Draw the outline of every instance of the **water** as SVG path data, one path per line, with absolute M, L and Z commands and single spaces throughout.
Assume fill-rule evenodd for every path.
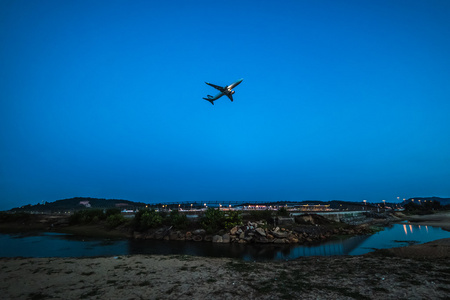
M 303 245 L 221 244 L 202 242 L 165 241 L 151 240 L 126 240 L 96 239 L 82 238 L 70 235 L 54 233 L 43 233 L 31 235 L 5 234 L 0 234 L 0 257 L 85 257 L 131 255 L 136 254 L 188 255 L 237 258 L 245 260 L 289 260 L 304 256 L 361 255 L 379 249 L 406 246 L 412 244 L 424 243 L 443 238 L 450 238 L 450 233 L 437 227 L 402 224 L 396 224 L 391 227 L 370 236 L 357 236 L 349 238 L 330 241 L 308 246 Z

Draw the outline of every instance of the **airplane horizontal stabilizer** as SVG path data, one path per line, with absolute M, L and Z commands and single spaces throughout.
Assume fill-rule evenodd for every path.
M 211 100 L 207 98 L 203 98 L 203 99 L 209 101 L 213 106 L 214 104 L 215 103 Z

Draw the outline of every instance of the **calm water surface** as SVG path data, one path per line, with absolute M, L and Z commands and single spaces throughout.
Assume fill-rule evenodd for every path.
M 31 235 L 15 234 L 0 234 L 0 257 L 78 257 L 111 256 L 141 254 L 167 254 L 238 258 L 245 260 L 280 260 L 293 259 L 304 256 L 361 255 L 377 249 L 405 246 L 412 244 L 424 243 L 443 238 L 450 238 L 450 233 L 437 227 L 423 226 L 404 224 L 396 224 L 371 236 L 358 236 L 345 239 L 335 240 L 313 245 L 301 245 L 294 246 L 290 245 L 226 244 L 218 244 L 203 242 L 163 241 L 151 240 L 119 240 L 82 238 L 70 235 L 54 233 L 43 233 Z

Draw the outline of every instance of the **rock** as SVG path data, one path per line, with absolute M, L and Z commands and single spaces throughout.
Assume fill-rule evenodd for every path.
M 214 235 L 212 238 L 212 242 L 215 243 L 222 243 L 223 241 L 222 236 L 218 235 Z
M 211 235 L 207 235 L 204 237 L 204 241 L 211 242 L 212 240 L 212 236 Z
M 245 238 L 245 234 L 246 233 L 242 232 L 241 233 L 239 236 L 240 239 L 244 239 Z
M 230 243 L 230 236 L 229 234 L 225 234 L 223 235 L 222 236 L 222 242 L 225 243 Z
M 203 229 L 198 229 L 192 232 L 194 233 L 192 234 L 197 235 L 202 235 L 202 236 L 206 234 L 206 231 Z
M 256 228 L 256 232 L 260 235 L 265 237 L 266 235 L 265 231 L 261 228 Z
M 241 244 L 247 243 L 247 241 L 243 239 L 241 239 L 237 242 Z
M 186 238 L 191 237 L 192 237 L 192 232 L 188 231 L 187 233 L 186 231 Z
M 143 237 L 144 236 L 140 233 L 135 231 L 133 233 L 133 237 L 136 239 L 142 239 Z
M 281 238 L 286 238 L 288 237 L 288 233 L 287 232 L 283 232 L 273 231 L 272 234 L 275 237 L 280 239 Z
M 238 235 L 239 235 L 244 231 L 240 228 L 239 228 L 236 233 Z
M 168 240 L 169 236 L 166 235 L 165 237 L 164 235 L 159 233 L 155 233 L 154 235 L 154 239 L 161 240 L 166 237 L 167 237 Z
M 203 237 L 199 235 L 194 235 L 192 239 L 193 240 L 197 242 L 199 242 L 203 240 Z
M 277 217 L 277 224 L 284 225 L 288 224 L 292 224 L 295 223 L 295 219 L 292 217 L 279 217 L 281 216 Z
M 230 234 L 233 235 L 235 235 L 237 232 L 239 228 L 236 226 L 234 227 L 230 230 Z
M 277 244 L 284 244 L 285 243 L 285 239 L 280 239 L 278 238 L 274 240 L 274 243 Z
M 260 243 L 269 243 L 269 240 L 265 237 L 262 236 L 258 238 L 257 242 Z
M 178 240 L 178 232 L 170 232 L 169 236 L 170 240 Z

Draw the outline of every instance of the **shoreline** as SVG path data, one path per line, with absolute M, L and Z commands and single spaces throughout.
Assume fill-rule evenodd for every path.
M 5 299 L 45 299 L 52 298 L 83 299 L 172 299 L 186 298 L 201 299 L 207 298 L 220 299 L 283 299 L 288 298 L 333 299 L 425 298 L 444 299 L 450 291 L 450 281 L 447 276 L 450 271 L 450 238 L 429 243 L 400 248 L 394 248 L 360 256 L 324 257 L 304 257 L 290 261 L 260 262 L 246 262 L 236 259 L 186 256 L 178 255 L 143 255 L 85 258 L 0 258 L 0 291 Z
M 434 214 L 426 215 L 417 215 L 405 216 L 405 220 L 406 220 L 412 225 L 419 225 L 439 227 L 443 229 L 443 230 L 450 231 L 450 211 L 442 211 L 444 212 L 439 212 Z

